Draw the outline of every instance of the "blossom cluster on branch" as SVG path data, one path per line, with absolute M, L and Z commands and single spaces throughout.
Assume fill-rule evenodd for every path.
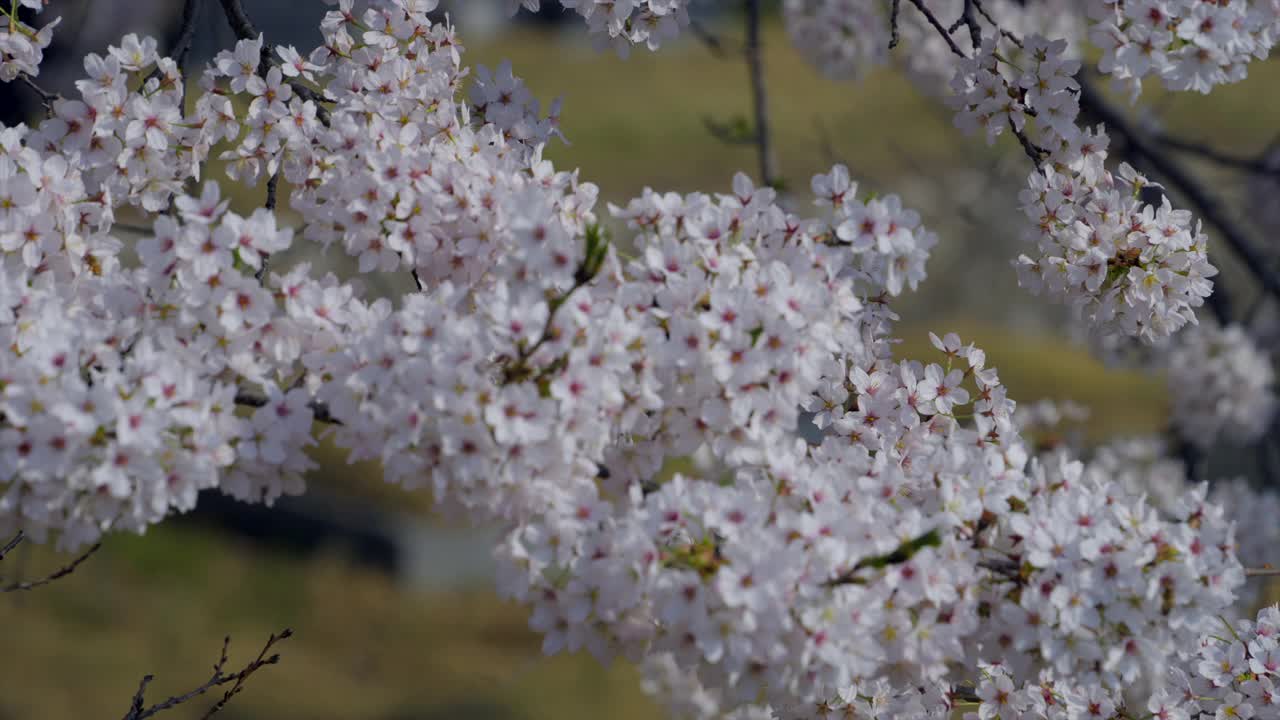
M 952 334 L 935 336 L 929 363 L 894 356 L 894 298 L 920 284 L 936 237 L 896 195 L 862 196 L 843 165 L 812 178 L 813 209 L 800 215 L 742 173 L 721 194 L 646 192 L 626 204 L 597 211 L 598 188 L 543 156 L 558 131 L 558 105 L 545 114 L 509 65 L 468 78 L 455 28 L 431 20 L 435 0 L 383 0 L 360 12 L 345 0 L 322 20 L 323 45 L 304 55 L 233 22 L 242 39 L 202 70 L 197 94 L 152 39 L 133 36 L 87 61 L 79 99 L 51 99 L 44 123 L 0 129 L 0 528 L 77 546 L 120 528 L 141 532 L 212 488 L 257 503 L 300 491 L 317 423 L 352 460 L 380 460 L 388 482 L 429 489 L 439 503 L 505 529 L 497 548 L 499 590 L 528 605 L 545 649 L 644 660 L 695 715 L 945 717 L 974 683 L 985 708 L 1026 684 L 1070 688 L 1069 716 L 1122 707 L 1124 690 L 1154 689 L 1200 654 L 1244 581 L 1233 521 L 1202 485 L 1180 487 L 1156 504 L 1103 463 L 1027 447 L 1009 394 L 983 351 Z M 1186 212 L 1139 201 L 1147 180 L 1126 166 L 1108 171 L 1104 131 L 1077 128 L 1076 69 L 1063 42 L 1028 35 L 1016 69 L 991 38 L 958 64 L 954 104 L 964 125 L 1017 135 L 1037 164 L 1022 202 L 1037 231 L 1039 257 L 1019 260 L 1024 279 L 1073 304 L 1101 329 L 1155 341 L 1189 322 L 1212 289 L 1203 235 Z M 611 40 L 655 44 L 685 19 L 682 1 L 563 2 Z M 417 289 L 393 300 L 368 296 L 360 282 L 278 260 L 299 244 L 342 248 L 361 274 L 396 273 Z M 202 171 L 215 151 L 233 180 L 267 188 L 262 209 L 236 214 Z M 123 239 L 115 217 L 128 206 L 152 222 L 141 241 Z M 668 458 L 702 455 L 706 472 L 658 480 Z M 285 228 L 275 210 L 280 182 L 299 225 Z M 810 444 L 795 433 L 803 410 L 824 433 Z

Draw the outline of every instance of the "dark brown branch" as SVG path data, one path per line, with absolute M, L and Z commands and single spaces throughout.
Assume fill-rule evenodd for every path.
M 1280 297 L 1280 276 L 1272 269 L 1270 260 L 1266 258 L 1242 227 L 1233 220 L 1212 193 L 1178 163 L 1158 148 L 1152 146 L 1123 115 L 1111 107 L 1093 87 L 1088 78 L 1082 73 L 1079 77 L 1081 109 L 1104 123 L 1111 132 L 1125 141 L 1128 153 L 1136 160 L 1146 164 L 1189 201 L 1196 209 L 1203 220 L 1218 231 L 1257 279 L 1266 292 Z
M 764 185 L 777 188 L 779 181 L 771 141 L 768 107 L 760 35 L 761 17 L 760 0 L 746 0 L 746 41 L 745 52 L 751 83 L 755 121 L 755 142 L 759 156 L 761 179 Z
M 948 30 L 948 34 L 953 33 L 962 26 L 967 26 L 972 46 L 975 53 L 980 51 L 982 43 L 981 31 L 975 13 L 976 0 L 964 0 L 962 12 L 960 16 Z
M 12 539 L 7 542 L 3 547 L 0 547 L 0 560 L 3 560 L 6 555 L 20 545 L 25 538 L 25 534 L 21 531 L 18 531 Z
M 943 38 L 945 40 L 953 54 L 961 58 L 967 58 L 968 57 L 959 47 L 954 41 L 947 29 L 928 7 L 924 4 L 923 0 L 909 0 Z
M 1048 151 L 1032 142 L 1023 130 L 1018 129 L 1012 126 L 1012 121 L 1010 121 L 1010 128 L 1028 157 L 1037 167 L 1041 166 L 1045 158 L 1049 155 Z
M 39 96 L 47 117 L 52 117 L 54 111 L 53 104 L 56 100 L 61 99 L 61 95 L 45 90 L 28 74 L 24 72 L 19 74 L 20 81 Z
M 0 593 L 5 593 L 27 591 L 49 584 L 72 573 L 101 547 L 101 543 L 97 543 L 68 564 L 45 577 L 35 581 L 15 583 L 4 587 L 0 587 Z M 22 539 L 20 535 L 6 547 L 4 552 L 7 552 Z M 4 554 L 0 553 L 0 558 Z
M 1006 38 L 1020 48 L 1024 47 L 1022 41 L 1014 34 L 1002 28 L 992 17 L 983 6 L 981 0 L 972 0 L 973 5 L 987 22 L 993 26 L 1000 35 Z
M 1171 149 L 1201 157 L 1223 166 L 1246 171 L 1260 175 L 1280 178 L 1280 165 L 1267 162 L 1265 158 L 1254 158 L 1235 155 L 1221 151 L 1208 145 L 1174 137 L 1160 132 L 1152 133 L 1152 141 Z
M 891 50 L 897 47 L 900 39 L 899 34 L 899 25 L 898 27 L 900 8 L 900 0 L 891 0 L 890 9 L 890 24 L 891 38 L 888 47 Z
M 197 24 L 202 8 L 202 0 L 185 0 L 180 31 L 170 53 L 170 57 L 174 60 L 180 70 L 184 68 L 187 56 L 193 44 Z
M 274 211 L 277 204 L 277 191 L 279 179 L 279 170 L 270 176 L 267 185 L 267 193 L 264 205 L 265 209 Z
M 274 645 L 292 636 L 292 630 L 287 628 L 278 634 L 272 634 L 256 658 L 239 671 L 228 674 L 224 670 L 228 660 L 230 637 L 225 637 L 220 659 L 215 663 L 211 678 L 200 686 L 184 694 L 171 697 L 150 707 L 145 707 L 145 690 L 155 676 L 146 675 L 142 679 L 123 720 L 142 720 L 187 702 L 212 690 L 227 685 L 231 685 L 220 700 L 202 717 L 206 720 L 225 707 L 234 696 L 243 690 L 244 684 L 249 677 L 265 666 L 277 664 L 280 659 L 279 654 L 267 655 Z

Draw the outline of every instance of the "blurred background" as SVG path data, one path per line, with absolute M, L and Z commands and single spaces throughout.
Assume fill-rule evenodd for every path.
M 144 538 L 117 535 L 72 576 L 32 593 L 0 596 L 0 720 L 38 718 L 49 720 L 122 715 L 143 674 L 156 674 L 147 698 L 153 702 L 203 683 L 228 633 L 233 667 L 253 659 L 270 632 L 291 626 L 297 635 L 279 648 L 284 660 L 254 677 L 220 716 L 231 718 L 368 718 L 374 720 L 660 718 L 627 665 L 603 668 L 586 655 L 544 658 L 522 610 L 493 596 L 488 548 L 497 531 L 464 527 L 432 514 L 430 498 L 385 486 L 375 465 L 349 465 L 332 446 L 321 445 L 309 494 L 267 509 L 243 506 L 208 493 L 196 513 L 162 525 Z M 1013 143 L 986 144 L 953 131 L 949 111 L 888 68 L 853 86 L 823 79 L 791 46 L 776 12 L 770 13 L 762 39 L 776 151 L 788 201 L 800 213 L 808 207 L 808 177 L 843 161 L 865 192 L 898 193 L 941 238 L 920 291 L 897 300 L 904 355 L 928 356 L 928 331 L 955 331 L 984 348 L 1018 402 L 1068 398 L 1090 409 L 1089 438 L 1160 430 L 1167 414 L 1162 379 L 1098 362 L 1062 310 L 1019 290 L 1009 261 L 1021 251 L 1015 197 L 1027 174 L 1026 160 Z M 563 130 L 569 141 L 546 152 L 561 169 L 575 167 L 602 188 L 602 202 L 624 203 L 647 186 L 661 190 L 727 192 L 734 172 L 758 167 L 752 146 L 723 144 L 709 134 L 706 121 L 731 123 L 748 115 L 751 101 L 746 67 L 737 53 L 743 33 L 735 2 L 705 2 L 702 22 L 728 49 L 721 58 L 691 35 L 654 55 L 639 49 L 627 61 L 592 49 L 576 16 L 563 23 L 558 9 L 508 20 L 503 0 L 458 0 L 448 9 L 466 48 L 464 63 L 494 65 L 507 58 L 543 103 L 564 97 Z M 1219 89 L 1210 97 L 1145 92 L 1141 112 L 1160 119 L 1171 132 L 1242 154 L 1258 153 L 1274 139 L 1280 107 L 1277 64 L 1258 62 L 1246 82 Z M 41 21 L 63 16 L 39 80 L 47 87 L 72 96 L 82 57 L 131 32 L 155 35 L 164 51 L 182 5 L 175 0 L 53 0 Z M 316 26 L 329 6 L 318 0 L 244 0 L 246 8 L 271 44 L 293 44 L 306 53 L 321 39 Z M 191 67 L 235 43 L 216 0 L 205 1 Z M 69 558 L 26 542 L 0 565 L 5 580 L 42 576 Z M 34 97 L 16 85 L 0 85 L 0 118 L 11 123 L 40 116 Z M 1239 210 L 1251 193 L 1213 166 L 1194 165 Z M 260 204 L 262 191 L 226 184 L 243 210 Z M 201 717 L 213 699 L 169 713 L 174 718 Z M 1225 252 L 1214 255 L 1228 282 L 1239 273 Z M 1264 187 L 1252 202 L 1274 203 L 1276 189 Z M 342 271 L 341 257 L 322 259 Z

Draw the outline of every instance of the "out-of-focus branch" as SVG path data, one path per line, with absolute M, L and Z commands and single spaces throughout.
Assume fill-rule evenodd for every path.
M 718 35 L 713 32 L 700 21 L 696 18 L 690 18 L 690 30 L 694 37 L 698 40 L 717 58 L 723 59 L 727 57 L 728 53 L 723 42 Z
M 202 6 L 202 0 L 184 0 L 180 25 L 170 45 L 168 56 L 175 62 L 182 77 L 186 78 L 185 67 L 186 60 L 193 43 Z M 146 80 L 159 77 L 161 72 L 158 66 L 148 76 Z
M 144 676 L 131 702 L 129 711 L 124 715 L 123 720 L 143 720 L 182 704 L 222 686 L 231 685 L 220 700 L 202 717 L 206 720 L 225 707 L 235 695 L 241 692 L 247 679 L 263 667 L 277 664 L 281 658 L 278 653 L 268 654 L 274 645 L 292 636 L 292 629 L 286 629 L 277 634 L 272 634 L 255 659 L 238 671 L 231 673 L 225 671 L 231 637 L 226 637 L 219 660 L 215 663 L 212 676 L 202 685 L 184 694 L 175 696 L 149 707 L 145 706 L 145 694 L 147 686 L 154 678 L 153 674 Z
M 888 48 L 892 50 L 898 46 L 900 38 L 899 33 L 899 24 L 900 4 L 901 0 L 891 0 L 890 5 L 890 30 L 891 36 Z
M 760 35 L 761 21 L 760 0 L 746 0 L 746 39 L 745 52 L 751 83 L 755 124 L 755 142 L 759 158 L 761 179 L 764 184 L 771 187 L 777 187 L 779 181 L 771 141 L 769 117 Z
M 27 582 L 20 582 L 0 587 L 0 594 L 7 593 L 28 591 L 51 583 L 72 573 L 101 547 L 101 542 L 91 547 L 68 564 L 41 579 Z M 0 559 L 21 542 L 24 536 L 20 533 L 0 551 Z
M 1280 165 L 1269 164 L 1265 158 L 1241 156 L 1224 152 L 1205 143 L 1178 138 L 1161 132 L 1154 132 L 1151 140 L 1170 149 L 1201 157 L 1223 166 L 1246 171 L 1260 175 L 1280 178 Z
M 8 541 L 3 547 L 0 547 L 0 560 L 3 560 L 6 555 L 17 547 L 24 540 L 25 536 L 23 532 L 19 531 L 15 536 Z
M 1194 206 L 1203 220 L 1216 229 L 1238 255 L 1268 293 L 1280 297 L 1280 277 L 1271 266 L 1270 262 L 1241 226 L 1235 222 L 1208 189 L 1176 161 L 1156 147 L 1102 97 L 1083 73 L 1079 77 L 1081 110 L 1104 123 L 1112 134 L 1124 140 L 1128 154 L 1149 167 Z

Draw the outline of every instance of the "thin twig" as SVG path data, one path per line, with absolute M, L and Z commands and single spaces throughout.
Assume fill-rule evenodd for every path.
M 184 694 L 171 697 L 150 707 L 145 707 L 145 690 L 154 677 L 149 674 L 143 677 L 123 720 L 144 720 L 161 712 L 180 705 L 221 686 L 232 684 L 219 701 L 202 717 L 206 720 L 225 707 L 228 702 L 243 689 L 245 681 L 263 667 L 276 664 L 281 660 L 279 654 L 267 655 L 274 645 L 292 636 L 292 630 L 287 628 L 278 634 L 272 634 L 256 658 L 239 671 L 229 674 L 223 672 L 228 660 L 230 637 L 225 638 L 220 658 L 214 666 L 211 678 L 200 686 Z
M 1011 122 L 1010 128 L 1026 154 L 1038 168 L 1041 166 L 1044 160 L 1049 155 L 1048 151 L 1032 142 L 1026 134 L 1024 130 L 1013 127 Z
M 54 112 L 53 103 L 62 98 L 59 94 L 48 91 L 43 88 L 28 74 L 24 72 L 19 74 L 19 78 L 25 85 L 39 96 L 42 104 L 45 109 L 47 117 L 52 117 Z
M 762 183 L 770 187 L 776 187 L 779 179 L 777 173 L 771 143 L 767 97 L 760 37 L 761 17 L 760 0 L 746 0 L 746 43 L 745 52 L 751 83 L 755 121 L 755 142 L 758 151 Z
M 1268 293 L 1280 297 L 1280 276 L 1272 269 L 1271 264 L 1243 228 L 1234 221 L 1207 188 L 1167 154 L 1152 146 L 1123 115 L 1111 107 L 1093 87 L 1087 77 L 1081 73 L 1079 77 L 1081 109 L 1103 122 L 1112 133 L 1124 138 L 1129 154 L 1136 160 L 1143 161 L 1192 204 L 1206 223 L 1216 228 Z
M 948 30 L 948 34 L 953 33 L 963 25 L 968 27 L 969 34 L 971 43 L 975 52 L 978 52 L 981 48 L 982 42 L 980 26 L 974 13 L 976 0 L 964 0 L 962 12 L 960 16 Z
M 1261 568 L 1246 568 L 1245 573 L 1246 577 L 1271 577 L 1280 576 L 1280 568 L 1263 567 Z
M 0 594 L 13 592 L 28 591 L 51 583 L 72 573 L 101 547 L 101 543 L 97 543 L 70 563 L 40 580 L 16 583 L 0 588 Z M 17 544 L 11 541 L 12 546 Z M 20 540 L 21 536 L 15 539 Z M 7 552 L 9 548 L 4 551 Z
M 981 15 L 989 23 L 1004 37 L 1020 48 L 1024 47 L 1022 42 L 1015 34 L 1004 29 L 993 19 L 983 6 L 981 0 L 972 0 L 973 5 Z
M 899 26 L 900 0 L 891 0 L 890 11 L 890 24 L 891 38 L 888 47 L 891 50 L 897 47 L 900 39 L 899 34 Z
M 959 47 L 954 41 L 944 25 L 939 20 L 927 6 L 925 6 L 923 0 L 909 0 L 916 9 L 924 15 L 927 20 L 944 39 L 953 53 L 962 59 L 968 57 Z
M 6 543 L 3 547 L 0 547 L 0 560 L 3 560 L 5 556 L 19 545 L 24 540 L 25 535 L 22 531 L 18 531 L 13 538 Z
M 1268 162 L 1263 158 L 1257 158 L 1234 155 L 1222 151 L 1205 144 L 1179 138 L 1160 132 L 1152 133 L 1152 141 L 1178 151 L 1199 156 L 1220 165 L 1265 176 L 1280 177 L 1280 166 Z

